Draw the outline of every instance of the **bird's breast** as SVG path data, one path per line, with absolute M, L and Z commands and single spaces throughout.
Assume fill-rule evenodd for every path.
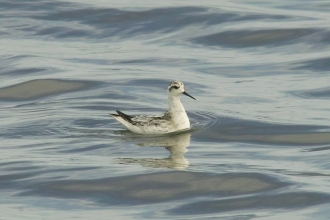
M 178 131 L 179 130 L 189 128 L 190 128 L 190 122 L 188 117 L 185 111 L 181 111 L 179 112 L 173 112 L 172 117 L 172 121 Z

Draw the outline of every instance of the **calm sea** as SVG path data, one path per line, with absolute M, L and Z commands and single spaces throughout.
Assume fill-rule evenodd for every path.
M 0 6 L 0 219 L 227 219 L 329 219 L 330 211 L 330 2 L 297 0 L 279 1 L 192 1 L 137 1 L 77 0 L 59 1 L 37 0 L 1 0 Z M 187 92 L 195 97 L 196 101 L 185 96 L 181 98 L 193 126 L 189 132 L 159 137 L 146 137 L 130 133 L 108 115 L 118 109 L 128 114 L 160 114 L 167 109 L 167 85 L 174 79 L 183 81 Z

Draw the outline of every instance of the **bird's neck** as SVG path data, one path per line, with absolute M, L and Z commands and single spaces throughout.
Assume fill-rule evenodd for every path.
M 168 99 L 169 106 L 169 110 L 173 112 L 185 112 L 185 110 L 182 104 L 181 104 L 179 96 L 169 96 Z
M 171 120 L 173 121 L 175 126 L 176 126 L 177 130 L 180 130 L 190 128 L 190 122 L 186 112 L 182 104 L 181 104 L 179 96 L 170 96 L 168 97 L 169 107 L 169 112 L 171 116 Z

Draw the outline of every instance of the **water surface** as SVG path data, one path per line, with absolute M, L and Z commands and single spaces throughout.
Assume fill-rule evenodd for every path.
M 330 3 L 323 1 L 279 1 L 272 3 L 261 1 L 222 2 L 168 1 L 130 1 L 120 2 L 97 0 L 92 3 L 82 0 L 60 1 L 5 1 L 0 2 L 1 44 L 0 79 L 0 199 L 1 217 L 5 219 L 73 219 L 113 218 L 118 219 L 280 219 L 328 219 L 330 198 L 330 110 L 330 76 Z M 167 85 L 174 79 L 183 80 L 186 91 L 197 99 L 181 98 L 192 124 L 192 129 L 188 132 L 157 137 L 146 137 L 130 133 L 108 115 L 118 109 L 128 114 L 158 114 L 167 109 Z

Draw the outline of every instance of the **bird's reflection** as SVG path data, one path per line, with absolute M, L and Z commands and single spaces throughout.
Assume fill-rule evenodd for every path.
M 184 133 L 169 134 L 165 136 L 151 137 L 133 138 L 129 141 L 134 143 L 139 146 L 144 147 L 146 146 L 151 147 L 163 147 L 171 153 L 168 158 L 159 159 L 153 158 L 118 158 L 116 162 L 125 164 L 134 163 L 138 163 L 145 167 L 162 168 L 180 169 L 184 169 L 189 166 L 189 162 L 183 155 L 188 151 L 187 148 L 190 144 L 191 132 L 186 132 Z

